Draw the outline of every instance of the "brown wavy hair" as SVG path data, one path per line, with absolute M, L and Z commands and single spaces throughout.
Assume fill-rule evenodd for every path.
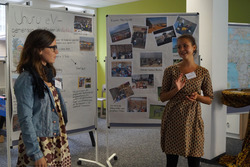
M 56 36 L 52 33 L 49 31 L 41 29 L 37 29 L 33 31 L 32 31 L 27 37 L 22 50 L 19 63 L 17 66 L 17 70 L 16 70 L 19 74 L 23 72 L 25 68 L 29 68 L 34 69 L 43 80 L 48 81 L 44 71 L 41 59 L 40 51 L 49 46 L 55 40 Z M 52 68 L 53 74 L 54 77 L 56 75 L 56 71 L 53 65 L 54 64 L 47 63 L 48 67 Z

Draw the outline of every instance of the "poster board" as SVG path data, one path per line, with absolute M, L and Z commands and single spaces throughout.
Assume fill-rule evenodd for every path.
M 229 89 L 240 88 L 244 89 L 245 88 L 250 88 L 250 72 L 249 68 L 250 64 L 250 56 L 249 58 L 250 52 L 249 48 L 250 46 L 250 41 L 249 37 L 250 31 L 250 24 L 230 23 L 229 22 L 228 29 L 228 87 Z
M 95 17 L 93 16 L 65 11 L 59 11 L 47 9 L 38 9 L 27 6 L 9 5 L 8 12 L 8 30 L 7 34 L 10 72 L 10 86 L 12 99 L 12 106 L 11 133 L 12 141 L 17 140 L 20 132 L 20 127 L 17 120 L 17 116 L 16 101 L 13 88 L 15 81 L 19 75 L 16 72 L 16 66 L 19 61 L 22 48 L 28 34 L 35 29 L 47 29 L 55 34 L 59 53 L 56 58 L 55 67 L 57 72 L 56 79 L 62 82 L 62 87 L 61 92 L 67 107 L 68 113 L 68 120 L 67 129 L 68 133 L 87 130 L 92 130 L 96 128 L 96 121 L 97 97 L 96 93 L 97 89 L 96 80 L 96 72 L 95 39 Z
M 194 36 L 198 46 L 199 44 L 199 13 L 182 13 L 176 14 L 150 14 L 128 15 L 109 15 L 106 17 L 107 35 L 106 81 L 107 85 L 107 110 L 108 116 L 107 121 L 109 127 L 160 127 L 161 117 L 166 103 L 162 103 L 159 98 L 163 74 L 165 68 L 181 61 L 181 59 L 177 52 L 177 37 L 183 34 L 190 34 Z M 194 59 L 199 65 L 199 55 Z
M 250 49 L 249 51 L 250 45 L 250 40 L 249 36 L 250 32 L 250 24 L 240 23 L 229 23 L 228 26 L 228 62 L 227 83 L 227 88 L 230 89 L 249 89 L 250 87 Z M 231 107 L 227 107 L 227 113 L 240 113 L 249 112 L 250 106 L 246 106 L 246 107 L 237 108 Z

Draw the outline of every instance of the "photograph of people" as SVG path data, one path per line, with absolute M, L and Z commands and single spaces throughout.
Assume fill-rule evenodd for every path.
M 144 49 L 146 44 L 147 28 L 146 26 L 133 26 L 133 32 L 131 40 L 131 42 L 134 48 L 142 48 Z
M 122 100 L 123 99 L 127 98 L 133 95 L 134 95 L 134 93 L 131 87 L 130 82 L 125 82 L 127 83 L 124 83 L 117 87 L 114 87 L 109 90 L 114 101 L 114 102 L 118 102 Z
M 54 62 L 58 53 L 56 42 L 56 36 L 52 33 L 46 30 L 37 29 L 31 32 L 27 37 L 21 54 L 20 61 L 17 67 L 17 72 L 20 74 L 15 83 L 14 90 L 17 101 L 17 111 L 19 123 L 20 123 L 21 131 L 18 144 L 18 156 L 17 165 L 18 167 L 25 166 L 45 167 L 50 166 L 71 166 L 71 158 L 66 131 L 67 117 L 67 112 L 65 104 L 59 89 L 55 87 L 55 82 L 54 78 L 56 75 L 56 71 L 53 65 Z
M 123 23 L 125 24 L 121 24 L 113 27 L 110 27 L 109 31 L 112 42 L 116 42 L 122 40 L 127 39 L 131 37 L 131 33 L 130 28 L 128 23 Z
M 169 26 L 169 27 L 164 28 L 153 32 L 157 46 L 159 46 L 172 42 L 172 38 L 176 37 L 175 30 L 174 32 L 174 28 L 173 26 Z
M 132 49 L 133 51 L 132 46 L 131 44 L 122 44 L 120 45 L 110 45 L 111 54 L 111 58 L 112 56 L 113 60 L 118 59 L 131 59 L 133 58 Z
M 161 131 L 161 146 L 162 150 L 166 155 L 167 163 L 167 167 L 176 167 L 177 165 L 179 156 L 187 157 L 189 167 L 199 167 L 201 158 L 204 153 L 204 125 L 201 114 L 201 108 L 200 103 L 208 104 L 208 105 L 212 103 L 213 93 L 211 81 L 209 73 L 207 69 L 196 64 L 194 60 L 194 57 L 197 51 L 197 46 L 194 37 L 190 35 L 181 35 L 177 40 L 177 45 L 178 53 L 182 59 L 180 63 L 170 66 L 165 69 L 162 81 L 162 86 L 160 96 L 161 101 L 164 102 L 168 101 L 162 116 Z
M 176 32 L 180 34 L 188 34 L 192 35 L 194 32 L 197 26 L 198 25 L 188 20 L 178 16 L 174 25 Z
M 85 17 L 75 16 L 74 21 L 74 32 L 84 32 L 82 31 L 92 32 L 92 18 Z

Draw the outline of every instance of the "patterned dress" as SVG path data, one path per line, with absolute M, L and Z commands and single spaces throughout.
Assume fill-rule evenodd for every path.
M 162 118 L 161 131 L 161 143 L 162 151 L 167 154 L 171 154 L 185 156 L 201 157 L 204 153 L 203 149 L 204 145 L 204 124 L 201 115 L 201 110 L 200 103 L 196 101 L 194 102 L 190 101 L 185 97 L 194 92 L 201 94 L 201 89 L 204 96 L 208 96 L 213 99 L 213 93 L 211 81 L 208 70 L 200 66 L 194 71 L 197 77 L 188 80 L 185 76 L 182 77 L 186 79 L 185 85 L 175 96 L 170 99 L 166 105 Z M 162 84 L 162 92 L 166 92 L 172 90 L 175 86 L 175 81 L 181 73 L 176 64 L 165 69 Z
M 52 87 L 49 87 L 54 97 L 58 115 L 60 117 L 59 121 L 60 127 L 60 134 L 62 135 L 55 137 L 38 137 L 37 139 L 39 143 L 41 151 L 42 151 L 49 167 L 70 167 L 71 165 L 71 159 L 69 147 L 67 137 L 65 125 L 61 109 L 60 100 L 59 100 L 57 92 L 54 86 L 50 86 Z M 18 157 L 17 166 L 19 167 L 34 166 L 35 162 L 33 161 L 27 156 L 25 146 L 22 139 L 22 134 L 20 134 L 20 136 L 18 146 Z

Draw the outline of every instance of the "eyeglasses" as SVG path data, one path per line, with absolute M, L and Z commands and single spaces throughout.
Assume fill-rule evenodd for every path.
M 54 50 L 52 51 L 56 52 L 57 49 L 57 45 L 53 45 L 55 46 L 49 46 L 45 48 L 50 48 Z

